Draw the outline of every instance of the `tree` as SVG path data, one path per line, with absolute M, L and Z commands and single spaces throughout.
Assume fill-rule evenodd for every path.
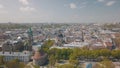
M 19 64 L 18 60 L 16 59 L 14 60 L 12 60 L 7 63 L 7 67 L 10 68 L 18 68 Z
M 0 65 L 4 65 L 5 61 L 4 60 L 4 56 L 0 56 Z
M 50 57 L 50 55 L 54 55 L 57 61 L 61 60 L 59 59 L 68 60 L 69 59 L 72 52 L 72 49 L 62 49 L 52 48 L 54 49 L 50 49 L 48 52 Z
M 106 49 L 102 49 L 101 51 L 100 49 L 100 55 L 106 57 L 110 57 L 111 53 L 110 50 Z
M 75 59 L 77 60 L 70 59 L 69 62 L 76 67 L 78 67 L 79 63 L 79 60 Z
M 94 66 L 92 67 L 95 68 L 115 68 L 115 65 L 112 63 L 113 62 L 105 58 L 104 60 L 98 63 Z
M 15 60 L 12 60 L 8 62 L 7 62 L 6 66 L 9 68 L 24 68 L 25 67 L 24 63 L 18 61 L 20 60 L 17 59 L 13 59 Z
M 33 64 L 34 68 L 40 68 L 40 66 L 34 65 Z
M 65 65 L 61 65 L 56 68 L 75 68 L 74 65 L 70 64 L 63 64 Z
M 45 41 L 41 48 L 44 52 L 48 53 L 49 51 L 49 49 L 52 45 L 53 47 L 54 41 L 55 40 L 48 40 L 46 41 Z
M 113 58 L 120 59 L 120 50 L 113 50 L 112 53 L 111 53 Z
M 51 68 L 55 65 L 56 61 L 56 59 L 54 55 L 51 55 L 49 58 L 49 63 L 51 67 Z
M 24 68 L 25 66 L 26 65 L 22 62 L 19 63 L 19 68 Z

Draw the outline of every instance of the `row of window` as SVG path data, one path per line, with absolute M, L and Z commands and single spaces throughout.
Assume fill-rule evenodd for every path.
M 15 59 L 19 59 L 19 60 L 24 62 L 25 61 L 29 61 L 29 56 L 5 56 L 5 60 L 8 61 Z

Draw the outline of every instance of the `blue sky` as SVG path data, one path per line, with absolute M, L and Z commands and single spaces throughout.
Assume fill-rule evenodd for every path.
M 28 22 L 26 23 L 43 22 L 49 22 L 66 23 L 86 23 L 95 22 L 99 23 L 112 22 L 120 22 L 120 0 L 0 0 L 0 22 L 10 22 L 21 23 Z

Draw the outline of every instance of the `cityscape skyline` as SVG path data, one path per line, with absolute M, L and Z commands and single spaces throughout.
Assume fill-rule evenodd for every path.
M 50 22 L 69 23 L 67 22 L 74 23 L 91 23 L 95 22 L 99 23 L 103 22 L 120 22 L 120 13 L 119 15 L 120 9 L 120 1 L 118 0 L 85 0 L 52 0 L 0 0 L 0 23 L 8 22 L 23 23 L 30 23 L 37 22 L 35 23 L 44 22 Z

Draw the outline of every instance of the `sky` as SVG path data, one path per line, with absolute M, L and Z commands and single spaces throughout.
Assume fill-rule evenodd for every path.
M 106 23 L 113 22 L 120 22 L 120 0 L 0 0 L 0 23 L 14 22 L 15 23 L 41 23 L 45 22 L 64 23 L 96 23 L 103 23 L 108 22 Z

